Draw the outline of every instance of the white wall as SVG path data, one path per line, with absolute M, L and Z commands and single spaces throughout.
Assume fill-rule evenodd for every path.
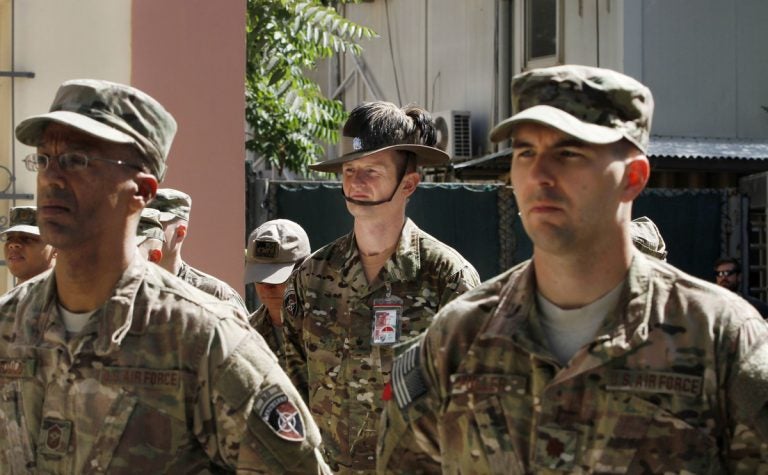
M 35 77 L 30 79 L 21 78 L 15 80 L 15 123 L 8 127 L 3 127 L 0 133 L 11 134 L 13 127 L 26 117 L 46 112 L 60 83 L 68 79 L 88 77 L 104 79 L 125 83 L 130 82 L 130 42 L 131 0 L 18 0 L 14 2 L 15 38 L 15 70 L 35 72 Z M 16 141 L 14 157 L 6 156 L 3 152 L 0 164 L 11 168 L 11 160 L 15 160 L 16 178 L 16 193 L 36 193 L 35 175 L 25 170 L 21 159 L 32 150 Z M 0 291 L 12 286 L 12 277 L 4 266 L 0 270 Z M 8 215 L 8 206 L 34 204 L 30 202 L 0 200 L 0 215 Z

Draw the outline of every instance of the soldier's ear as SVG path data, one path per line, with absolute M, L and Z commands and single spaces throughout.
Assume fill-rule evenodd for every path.
M 180 240 L 183 240 L 187 233 L 187 226 L 183 224 L 178 224 L 180 225 L 177 225 L 175 233 L 177 238 Z
M 632 201 L 640 194 L 647 184 L 650 174 L 650 166 L 647 158 L 643 155 L 638 155 L 631 158 L 627 164 L 624 193 L 626 201 Z
M 158 183 L 155 177 L 146 173 L 140 173 L 136 180 L 137 182 L 137 187 L 136 196 L 142 198 L 145 206 L 155 197 L 158 187 Z
M 158 249 L 153 249 L 149 251 L 148 255 L 148 259 L 150 262 L 157 263 L 161 261 L 162 259 L 162 251 Z
M 411 172 L 406 174 L 403 178 L 403 183 L 402 188 L 407 197 L 414 193 L 420 181 L 420 177 L 419 173 L 415 172 Z

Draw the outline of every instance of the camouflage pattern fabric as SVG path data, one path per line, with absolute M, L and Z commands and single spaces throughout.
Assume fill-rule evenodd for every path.
M 177 129 L 176 121 L 160 103 L 142 91 L 129 86 L 102 80 L 86 79 L 65 81 L 59 88 L 48 113 L 27 118 L 16 127 L 15 133 L 18 140 L 26 145 L 35 147 L 45 128 L 52 122 L 61 123 L 74 127 L 94 136 L 111 142 L 132 144 L 139 150 L 151 172 L 161 183 L 167 170 L 166 160 Z
M 137 257 L 123 274 L 111 298 L 93 314 L 81 333 L 67 335 L 57 304 L 55 275 L 49 272 L 18 287 L 0 300 L 0 472 L 5 473 L 179 473 L 222 473 L 236 470 L 251 473 L 327 473 L 319 449 L 321 438 L 307 408 L 261 337 L 247 326 L 239 310 L 189 286 L 157 266 Z
M 212 295 L 220 300 L 232 303 L 247 314 L 247 308 L 245 303 L 239 293 L 230 286 L 224 282 L 191 266 L 184 262 L 182 264 L 177 275 L 180 279 L 210 295 Z
M 561 367 L 546 346 L 536 311 L 533 265 L 528 261 L 487 282 L 451 303 L 422 337 L 404 349 L 393 370 L 393 398 L 387 402 L 379 448 L 378 473 L 387 473 L 398 458 L 398 432 L 406 423 L 423 451 L 441 459 L 444 473 L 765 473 L 767 469 L 768 411 L 768 326 L 746 302 L 724 289 L 692 277 L 660 261 L 635 252 L 619 306 L 606 320 L 592 343 L 579 350 L 566 367 Z
M 276 328 L 272 323 L 266 306 L 262 305 L 248 317 L 250 325 L 263 337 L 269 347 L 277 357 L 282 367 L 286 367 L 287 363 L 285 357 L 285 341 L 286 335 L 282 328 Z M 293 345 L 298 345 L 297 340 Z
M 285 329 L 290 339 L 300 342 L 300 347 L 288 344 L 286 348 L 289 375 L 305 397 L 323 435 L 326 456 L 333 471 L 344 472 L 373 471 L 375 467 L 375 448 L 379 421 L 382 408 L 381 393 L 389 378 L 394 351 L 393 346 L 373 346 L 371 342 L 374 299 L 385 297 L 389 285 L 391 294 L 403 299 L 403 310 L 401 342 L 419 335 L 428 326 L 436 312 L 446 303 L 479 283 L 477 271 L 454 250 L 418 229 L 411 220 L 406 220 L 396 252 L 385 264 L 377 280 L 370 286 L 365 276 L 353 233 L 342 237 L 311 255 L 294 274 L 288 285 L 283 313 Z M 410 458 L 406 450 L 398 455 L 416 466 L 437 466 L 427 458 Z
M 507 139 L 518 122 L 531 120 L 551 126 L 592 143 L 613 143 L 623 137 L 643 151 L 647 151 L 650 133 L 654 104 L 651 90 L 631 77 L 608 69 L 577 65 L 564 65 L 530 70 L 514 76 L 512 81 L 513 115 L 495 126 L 490 133 L 491 141 L 498 142 Z M 605 130 L 615 131 L 613 138 L 607 142 L 599 138 L 605 136 Z M 603 131 L 583 128 L 584 123 L 603 127 Z

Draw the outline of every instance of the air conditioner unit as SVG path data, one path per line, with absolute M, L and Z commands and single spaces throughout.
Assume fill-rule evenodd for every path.
M 472 157 L 472 143 L 470 113 L 469 111 L 452 111 L 446 111 L 436 112 L 432 114 L 438 133 L 438 147 L 445 151 L 453 159 L 468 159 Z

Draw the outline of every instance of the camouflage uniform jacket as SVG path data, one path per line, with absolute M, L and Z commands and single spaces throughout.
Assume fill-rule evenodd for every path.
M 475 269 L 456 251 L 418 229 L 411 220 L 407 220 L 394 255 L 386 262 L 377 280 L 369 286 L 362 266 L 353 233 L 342 237 L 311 255 L 296 272 L 286 291 L 286 305 L 283 312 L 285 328 L 289 335 L 295 331 L 301 346 L 286 345 L 290 377 L 308 399 L 310 409 L 320 427 L 328 460 L 333 470 L 374 470 L 377 430 L 382 408 L 381 392 L 389 377 L 394 351 L 392 346 L 373 346 L 371 342 L 374 299 L 385 297 L 389 286 L 391 294 L 403 300 L 401 342 L 412 338 L 426 329 L 438 309 L 463 292 L 478 285 L 479 279 Z
M 285 354 L 285 333 L 281 327 L 275 327 L 272 323 L 266 305 L 261 305 L 255 312 L 248 317 L 250 325 L 258 332 L 260 333 L 270 348 L 275 354 L 280 362 L 281 366 L 286 367 Z
M 528 261 L 489 281 L 451 303 L 419 340 L 410 342 L 397 359 L 393 373 L 393 398 L 386 403 L 379 446 L 379 473 L 397 465 L 398 428 L 408 422 L 422 450 L 442 459 L 443 473 L 538 473 L 765 473 L 768 430 L 768 326 L 747 303 L 733 293 L 690 276 L 673 267 L 635 252 L 620 303 L 606 319 L 593 342 L 580 349 L 564 368 L 546 347 L 536 311 L 533 267 Z
M 208 294 L 212 295 L 220 300 L 229 302 L 239 307 L 247 314 L 248 312 L 246 305 L 239 293 L 226 283 L 183 262 L 177 274 L 177 277 Z
M 91 316 L 83 331 L 68 338 L 57 304 L 55 275 L 49 272 L 18 287 L 0 299 L 0 473 L 147 473 L 218 473 L 237 470 L 264 473 L 316 473 L 322 463 L 319 432 L 301 398 L 262 339 L 244 323 L 245 319 L 233 305 L 212 298 L 145 260 L 137 257 L 123 274 L 109 300 Z

